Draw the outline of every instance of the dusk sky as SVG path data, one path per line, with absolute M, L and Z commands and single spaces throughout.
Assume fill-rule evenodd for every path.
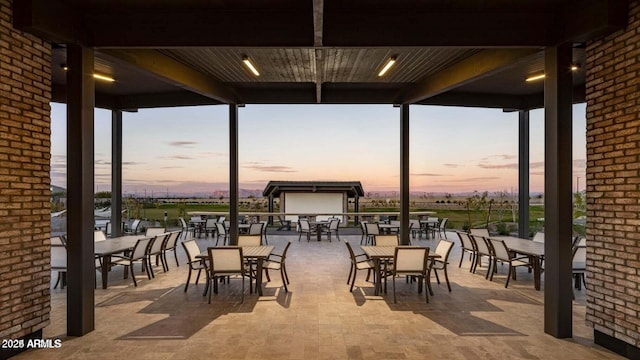
M 248 105 L 239 109 L 240 159 L 240 188 L 263 190 L 268 180 L 320 180 L 361 181 L 365 192 L 399 191 L 399 109 L 389 105 Z M 518 114 L 489 109 L 414 105 L 410 107 L 410 186 L 412 192 L 422 192 L 517 191 L 518 135 Z M 123 116 L 123 188 L 125 194 L 162 193 L 204 193 L 228 189 L 228 106 L 201 106 L 152 109 L 143 109 L 136 113 L 125 112 Z M 95 113 L 95 182 L 97 191 L 110 191 L 111 153 L 111 111 L 97 109 Z M 52 151 L 51 184 L 66 187 L 66 108 L 64 104 L 52 103 Z M 544 192 L 544 148 L 543 109 L 531 111 L 531 192 Z M 573 157 L 574 161 L 573 190 L 578 184 L 584 190 L 585 179 L 586 137 L 585 103 L 573 107 Z

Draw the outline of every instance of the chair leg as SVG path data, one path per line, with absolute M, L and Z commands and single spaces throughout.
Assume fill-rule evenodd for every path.
M 448 291 L 451 292 L 451 288 L 450 283 L 448 277 L 447 268 L 447 264 L 445 264 L 444 267 L 444 272 L 446 283 L 447 283 Z
M 147 271 L 150 272 L 150 276 L 149 279 L 155 278 L 155 276 L 152 265 L 150 256 L 149 258 L 148 256 L 147 261 L 148 264 Z
M 285 282 L 285 274 L 283 270 L 284 269 L 281 265 L 281 267 L 280 271 L 283 284 L 286 293 L 287 291 L 288 293 L 287 282 L 286 280 Z
M 354 291 L 353 290 L 353 289 L 357 275 L 357 270 L 353 272 L 353 279 L 351 283 L 350 292 Z
M 432 290 L 430 285 L 430 281 L 427 276 L 424 279 L 425 283 L 425 288 L 426 286 L 425 292 L 426 302 L 428 305 L 429 301 L 429 293 L 432 293 Z
M 135 276 L 133 264 L 130 265 L 132 266 L 129 266 L 131 273 L 132 278 L 134 283 L 134 287 L 138 287 L 137 286 L 136 276 Z M 125 271 L 126 273 L 126 268 Z
M 434 270 L 433 268 L 434 272 L 437 282 L 437 284 L 440 284 L 439 275 L 438 277 L 437 269 L 434 268 Z
M 54 289 L 57 288 L 58 284 L 59 284 L 61 275 L 60 274 L 62 273 L 58 272 L 58 276 L 56 282 L 54 286 Z
M 349 272 L 347 284 L 351 283 L 350 282 L 351 276 L 352 278 L 352 273 L 354 269 L 354 265 L 352 264 L 350 268 L 350 272 Z
M 393 295 L 394 299 L 394 304 L 397 303 L 396 294 L 396 293 L 395 276 L 392 276 L 393 280 L 392 278 Z
M 209 305 L 211 302 L 211 293 L 216 290 L 209 289 L 208 300 Z M 216 284 L 217 278 L 215 277 L 214 276 L 212 281 L 213 283 L 213 289 L 217 288 L 216 287 Z
M 515 271 L 515 268 L 512 267 L 510 263 L 509 265 L 509 270 L 505 284 L 505 288 L 507 288 L 511 277 L 512 275 L 512 271 Z
M 282 266 L 282 270 L 283 269 L 286 280 L 286 283 L 289 284 L 290 284 L 289 277 L 288 279 L 288 274 L 286 270 L 286 266 L 283 262 Z
M 245 284 L 245 280 L 243 275 L 242 278 L 242 291 L 241 300 L 241 304 L 243 304 L 244 300 Z M 251 284 L 250 282 L 250 286 L 251 288 Z M 256 291 L 257 293 L 257 289 L 256 287 Z M 258 284 L 255 285 L 258 286 Z
M 189 269 L 188 276 L 185 286 L 184 292 L 186 293 L 188 288 L 191 276 L 192 271 L 191 266 Z

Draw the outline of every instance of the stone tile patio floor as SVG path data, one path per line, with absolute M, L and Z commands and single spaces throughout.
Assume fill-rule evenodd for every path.
M 448 238 L 456 241 L 449 266 L 452 292 L 448 293 L 445 282 L 438 286 L 433 278 L 434 296 L 426 303 L 414 284 L 398 281 L 398 302 L 394 305 L 391 286 L 387 295 L 374 297 L 372 284 L 365 281 L 366 272 L 360 271 L 353 294 L 346 283 L 349 267 L 348 253 L 345 244 L 333 238 L 333 242 L 297 241 L 297 235 L 269 235 L 269 243 L 282 249 L 288 240 L 292 241 L 287 260 L 290 282 L 289 293 L 284 292 L 279 274 L 273 272 L 261 298 L 246 292 L 244 304 L 240 303 L 240 280 L 220 285 L 220 293 L 214 296 L 210 305 L 202 294 L 205 285 L 202 277 L 198 285 L 191 284 L 186 294 L 182 291 L 188 274 L 182 247 L 178 254 L 181 264 L 178 268 L 173 260 L 169 259 L 170 271 L 164 274 L 159 267 L 155 279 L 149 280 L 140 272 L 138 288 L 134 287 L 130 279 L 122 280 L 122 269 L 114 269 L 110 275 L 109 289 L 96 289 L 95 330 L 82 337 L 66 337 L 66 290 L 52 289 L 51 323 L 44 331 L 44 337 L 62 339 L 62 348 L 33 350 L 18 355 L 15 359 L 112 359 L 117 358 L 158 359 L 421 359 L 433 357 L 440 359 L 616 359 L 620 357 L 593 343 L 592 329 L 584 325 L 585 293 L 576 291 L 573 314 L 573 339 L 558 339 L 543 333 L 543 291 L 534 291 L 532 275 L 519 268 L 517 280 L 512 280 L 508 289 L 504 288 L 506 267 L 501 267 L 493 282 L 484 279 L 486 267 L 473 274 L 468 271 L 470 263 L 466 257 L 459 269 L 460 243 L 454 233 L 448 233 Z M 437 240 L 416 239 L 415 244 L 435 247 Z M 341 235 L 353 244 L 359 244 L 361 235 Z M 214 243 L 209 239 L 198 239 L 201 250 Z

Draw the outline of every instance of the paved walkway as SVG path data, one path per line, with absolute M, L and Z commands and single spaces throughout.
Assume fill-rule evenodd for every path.
M 202 294 L 204 284 L 190 285 L 187 293 L 182 292 L 187 273 L 184 253 L 178 253 L 182 264 L 178 269 L 170 259 L 170 270 L 149 281 L 140 273 L 138 287 L 134 288 L 130 279 L 122 280 L 122 270 L 113 270 L 108 290 L 96 289 L 96 330 L 82 337 L 74 338 L 66 337 L 66 290 L 52 289 L 51 325 L 44 330 L 45 338 L 62 338 L 62 348 L 31 351 L 18 355 L 16 359 L 125 359 L 423 359 L 427 358 L 450 359 L 618 359 L 617 355 L 593 344 L 592 329 L 584 325 L 584 291 L 576 293 L 574 304 L 574 338 L 557 339 L 543 333 L 543 292 L 534 290 L 531 275 L 524 269 L 519 269 L 517 281 L 511 281 L 508 289 L 504 288 L 506 267 L 500 268 L 493 282 L 484 279 L 484 268 L 476 274 L 470 274 L 467 258 L 459 270 L 460 248 L 457 240 L 451 256 L 450 275 L 453 291 L 448 293 L 445 283 L 438 285 L 433 281 L 435 295 L 427 305 L 414 286 L 398 280 L 398 303 L 394 304 L 390 286 L 388 296 L 374 296 L 372 284 L 364 281 L 366 273 L 360 272 L 353 294 L 346 283 L 349 266 L 347 249 L 342 241 L 297 241 L 297 236 L 276 235 L 269 238 L 270 243 L 282 249 L 288 240 L 293 241 L 287 262 L 291 284 L 289 293 L 284 293 L 279 274 L 274 273 L 261 298 L 247 292 L 244 304 L 240 304 L 240 281 L 220 286 L 220 294 L 214 296 L 210 305 Z M 344 235 L 343 238 L 359 245 L 360 235 Z M 436 240 L 417 240 L 418 245 L 435 246 Z M 203 250 L 212 240 L 198 239 Z

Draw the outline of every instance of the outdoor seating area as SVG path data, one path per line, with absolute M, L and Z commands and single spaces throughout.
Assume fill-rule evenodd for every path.
M 541 336 L 544 293 L 533 288 L 534 276 L 525 269 L 515 269 L 518 278 L 506 289 L 502 281 L 490 282 L 469 271 L 474 264 L 464 260 L 461 267 L 444 265 L 448 262 L 458 262 L 463 255 L 460 241 L 454 232 L 446 234 L 451 241 L 425 238 L 411 239 L 415 248 L 427 249 L 434 271 L 427 275 L 434 281 L 419 292 L 418 282 L 392 277 L 394 291 L 376 293 L 373 270 L 376 266 L 364 253 L 360 245 L 361 234 L 351 231 L 340 234 L 341 241 L 296 241 L 298 233 L 270 235 L 270 244 L 269 255 L 264 257 L 265 278 L 261 280 L 260 292 L 251 290 L 248 272 L 245 286 L 241 280 L 211 282 L 191 272 L 206 272 L 209 248 L 226 248 L 211 239 L 188 236 L 177 249 L 177 259 L 188 266 L 173 267 L 167 272 L 158 272 L 150 279 L 136 264 L 137 286 L 123 277 L 124 267 L 114 267 L 110 272 L 108 289 L 96 288 L 96 330 L 80 338 L 66 337 L 66 289 L 52 288 L 52 322 L 44 331 L 44 338 L 62 338 L 64 347 L 24 352 L 15 358 L 47 359 L 54 355 L 61 358 L 89 352 L 110 358 L 142 352 L 151 357 L 160 357 L 167 353 L 178 354 L 184 358 L 203 358 L 203 348 L 211 357 L 228 359 L 339 358 L 381 359 L 387 358 L 424 359 L 426 344 L 437 343 L 439 348 L 452 348 L 456 356 L 479 357 L 490 352 L 496 358 L 521 358 L 542 359 L 562 357 L 586 359 L 617 359 L 617 355 L 593 344 L 591 329 L 584 325 L 585 290 L 575 290 L 574 311 L 574 338 L 562 340 L 547 335 Z M 389 247 L 393 259 L 398 235 L 377 235 L 378 246 L 395 237 L 396 243 Z M 237 334 L 244 334 L 243 342 L 231 341 Z M 241 248 L 244 256 L 253 244 Z M 417 269 L 405 268 L 411 277 Z M 435 269 L 447 280 L 440 282 Z M 272 276 L 268 270 L 280 272 L 280 276 Z M 500 270 L 496 276 L 504 277 L 507 272 Z M 240 271 L 253 271 L 245 265 Z M 223 271 L 215 276 L 230 275 Z M 405 345 L 388 347 L 389 343 Z

